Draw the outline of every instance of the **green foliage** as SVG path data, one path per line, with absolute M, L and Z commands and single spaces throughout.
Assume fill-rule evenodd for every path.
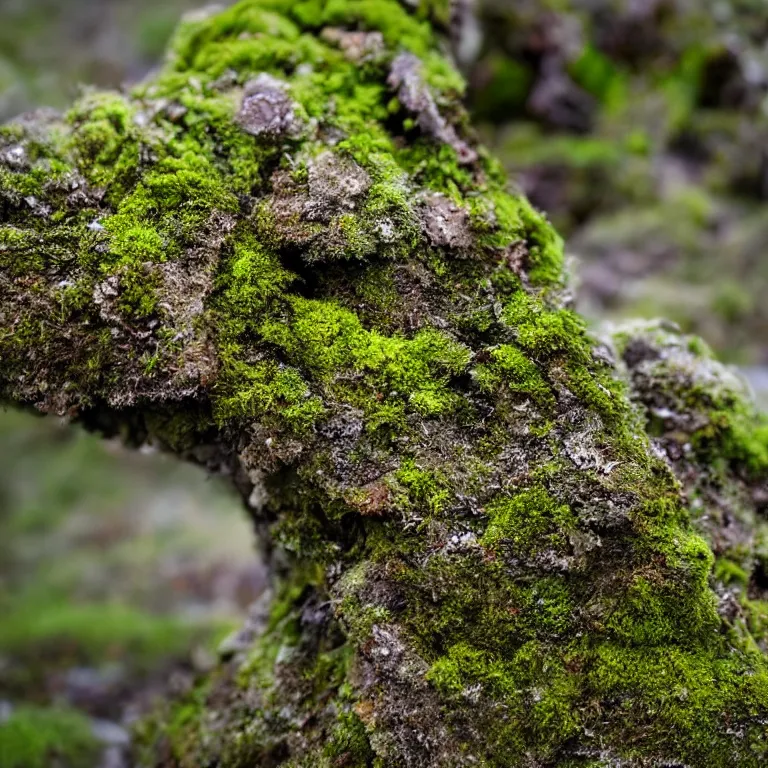
M 96 758 L 98 746 L 92 734 L 89 720 L 81 714 L 69 709 L 25 706 L 14 709 L 9 718 L 0 723 L 0 768 L 47 768 L 54 763 L 63 765 L 67 768 L 88 768 Z

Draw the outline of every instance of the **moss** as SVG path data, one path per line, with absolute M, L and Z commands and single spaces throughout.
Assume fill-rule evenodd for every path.
M 572 360 L 576 362 L 583 358 L 587 350 L 585 334 L 585 326 L 583 320 L 568 310 L 546 311 L 542 304 L 525 293 L 520 292 L 513 297 L 504 309 L 505 320 L 515 327 L 518 344 L 532 354 L 544 359 L 556 353 L 569 353 Z
M 709 595 L 706 578 L 698 582 L 698 591 L 687 598 L 685 606 L 681 604 L 680 583 L 687 574 L 681 573 L 676 580 L 670 580 L 665 584 L 651 584 L 643 574 L 636 575 L 631 581 L 620 605 L 611 616 L 606 626 L 612 635 L 629 645 L 644 646 L 657 646 L 670 641 L 683 644 L 695 642 L 697 637 L 706 637 L 719 623 L 714 599 Z
M 488 392 L 502 388 L 518 394 L 528 395 L 538 404 L 544 407 L 551 406 L 555 403 L 552 391 L 539 370 L 519 349 L 510 345 L 504 345 L 491 351 L 491 362 L 477 366 L 472 373 L 481 389 Z
M 555 287 L 561 285 L 563 280 L 564 258 L 564 249 L 563 240 L 552 227 L 548 225 L 543 215 L 537 211 L 523 198 L 521 206 L 521 219 L 527 233 L 529 248 L 528 260 L 529 264 L 529 276 L 534 285 L 546 287 Z
M 620 697 L 637 692 L 640 696 L 636 706 L 646 707 L 657 715 L 655 719 L 647 721 L 648 734 L 645 739 L 664 739 L 663 728 L 674 728 L 679 735 L 677 741 L 679 753 L 689 763 L 707 765 L 726 765 L 735 758 L 758 763 L 765 757 L 765 745 L 760 734 L 761 725 L 748 726 L 738 748 L 737 758 L 721 732 L 714 731 L 706 725 L 714 713 L 736 716 L 736 711 L 749 712 L 764 693 L 768 682 L 764 672 L 757 669 L 746 675 L 736 672 L 746 660 L 734 658 L 716 659 L 706 651 L 692 653 L 672 648 L 649 648 L 637 649 L 618 646 L 604 646 L 597 655 L 596 663 L 587 676 L 590 684 L 601 697 Z M 640 754 L 645 746 L 641 742 L 630 739 L 626 744 L 626 752 L 630 755 Z M 626 707 L 628 719 L 638 714 L 629 702 Z
M 151 758 L 151 752 L 157 743 L 162 743 L 164 748 L 180 766 L 192 766 L 191 759 L 199 759 L 204 748 L 201 743 L 206 737 L 205 725 L 206 706 L 210 683 L 206 681 L 198 681 L 191 689 L 178 699 L 168 711 L 163 711 L 163 704 L 158 704 L 153 712 L 134 725 L 132 733 L 135 759 L 142 764 Z
M 110 200 L 118 203 L 137 180 L 141 132 L 137 126 L 135 108 L 125 97 L 112 93 L 90 93 L 70 111 L 66 117 L 73 129 L 68 148 L 85 172 L 90 182 L 96 186 L 104 187 Z
M 46 708 L 25 706 L 15 708 L 7 719 L 0 723 L 0 767 L 5 768 L 45 768 L 54 762 L 72 768 L 85 768 L 92 765 L 97 756 L 98 746 L 92 734 L 89 720 L 77 711 L 61 708 Z
M 755 477 L 764 476 L 768 470 L 768 424 L 764 416 L 755 417 L 748 408 L 741 410 L 735 402 L 735 406 L 724 411 L 719 410 L 712 412 L 711 428 L 696 436 L 697 446 L 709 452 L 710 440 L 718 434 L 722 435 L 723 456 L 737 464 L 744 465 Z
M 596 365 L 592 368 L 576 363 L 570 363 L 567 367 L 569 388 L 581 401 L 587 404 L 605 420 L 613 425 L 613 439 L 627 455 L 637 456 L 638 452 L 631 444 L 636 441 L 635 437 L 641 430 L 637 419 L 628 406 L 626 398 L 626 388 L 621 381 L 617 381 L 607 366 Z
M 510 498 L 501 497 L 491 502 L 487 509 L 489 523 L 483 535 L 482 543 L 488 546 L 509 543 L 518 551 L 530 553 L 544 547 L 562 547 L 566 544 L 568 532 L 574 528 L 576 518 L 566 505 L 558 504 L 544 488 L 538 487 L 521 491 Z
M 401 337 L 387 337 L 363 328 L 357 315 L 332 303 L 295 298 L 290 301 L 290 319 L 280 321 L 270 320 L 261 326 L 260 332 L 264 339 L 284 351 L 289 361 L 338 391 L 342 391 L 370 415 L 381 414 L 380 401 L 385 398 L 403 399 L 411 409 L 426 416 L 437 416 L 449 413 L 458 407 L 460 400 L 447 386 L 449 376 L 461 374 L 469 362 L 469 351 L 438 330 L 424 329 L 411 340 Z M 363 377 L 362 384 L 350 385 L 343 380 L 350 371 L 358 371 Z
M 338 717 L 338 723 L 331 735 L 329 742 L 323 749 L 323 757 L 327 759 L 331 765 L 344 765 L 350 768 L 368 768 L 374 760 L 375 756 L 370 746 L 365 726 L 355 712 L 342 710 Z M 354 700 L 351 689 L 348 694 L 350 702 Z
M 395 476 L 398 483 L 407 490 L 408 503 L 415 508 L 424 509 L 435 515 L 439 513 L 445 504 L 450 498 L 446 478 L 437 472 L 421 468 L 413 459 L 406 459 L 402 463 Z
M 430 141 L 418 140 L 412 144 L 397 151 L 396 156 L 398 163 L 416 181 L 428 189 L 445 194 L 457 202 L 463 199 L 463 191 L 472 189 L 474 185 L 470 171 L 460 165 L 458 156 L 453 148 L 444 144 L 436 147 Z
M 726 558 L 718 558 L 714 567 L 714 576 L 716 580 L 726 585 L 734 583 L 743 587 L 747 586 L 749 579 L 749 573 L 737 564 Z
M 214 413 L 219 423 L 235 418 L 273 417 L 279 425 L 287 425 L 290 430 L 299 434 L 308 431 L 324 411 L 322 400 L 312 396 L 307 384 L 297 369 L 278 366 L 270 361 L 257 365 L 235 368 L 238 389 L 235 394 L 225 394 L 218 402 Z
M 28 661 L 42 653 L 52 657 L 72 658 L 83 663 L 91 663 L 110 657 L 130 656 L 139 668 L 147 668 L 159 657 L 167 657 L 182 653 L 188 647 L 190 626 L 182 622 L 151 615 L 125 605 L 115 604 L 70 604 L 61 601 L 60 596 L 48 595 L 36 600 L 34 594 L 24 594 L 24 605 L 5 604 L 5 620 L 0 631 L 0 648 L 18 661 L 24 659 Z
M 21 274 L 25 271 L 40 271 L 46 265 L 43 256 L 35 247 L 37 240 L 33 234 L 12 226 L 5 226 L 0 229 L 0 257 L 2 265 L 14 273 Z
M 675 335 L 651 323 L 640 330 L 653 345 L 669 345 L 670 351 L 666 356 L 650 364 L 650 369 L 666 401 L 676 409 L 699 413 L 700 421 L 688 434 L 699 460 L 710 462 L 725 461 L 756 478 L 763 476 L 768 470 L 768 429 L 765 416 L 757 413 L 742 382 L 715 362 L 712 351 L 706 343 L 696 337 Z M 632 335 L 619 332 L 616 337 L 622 351 L 632 339 Z
M 214 170 L 206 160 L 198 154 L 186 151 L 181 157 L 168 157 L 159 162 L 151 173 L 145 174 L 132 193 L 122 198 L 115 215 L 105 218 L 102 223 L 110 236 L 110 251 L 117 265 L 130 261 L 161 261 L 179 254 L 179 249 L 193 244 L 213 211 L 234 210 L 237 206 L 234 196 L 224 189 Z M 153 227 L 141 223 L 153 221 Z
M 499 722 L 487 724 L 486 738 L 493 744 L 492 750 L 499 760 L 515 760 L 518 750 L 527 750 L 533 743 L 538 754 L 542 756 L 554 756 L 558 743 L 579 731 L 581 724 L 572 707 L 572 703 L 579 698 L 579 678 L 567 670 L 562 661 L 555 660 L 552 654 L 538 643 L 532 642 L 522 647 L 508 660 L 503 661 L 465 644 L 457 644 L 450 649 L 447 655 L 430 668 L 428 679 L 439 689 L 454 696 L 479 695 L 481 691 L 495 698 L 502 698 L 507 702 L 508 714 Z M 525 691 L 536 678 L 547 693 L 529 698 Z
M 178 762 L 234 765 L 430 764 L 432 746 L 489 767 L 562 762 L 601 749 L 615 761 L 685 759 L 708 768 L 723 765 L 732 718 L 747 730 L 765 710 L 764 661 L 750 655 L 750 639 L 728 628 L 716 611 L 710 546 L 694 532 L 671 469 L 655 453 L 616 370 L 568 304 L 562 242 L 544 217 L 508 188 L 499 164 L 482 150 L 459 153 L 468 129 L 458 98 L 463 86 L 428 21 L 444 14 L 444 3 L 410 10 L 396 0 L 244 0 L 214 16 L 184 23 L 161 72 L 127 96 L 87 96 L 67 118 L 68 140 L 50 150 L 55 180 L 84 165 L 91 197 L 76 215 L 71 233 L 94 232 L 83 251 L 68 254 L 77 278 L 70 311 L 87 330 L 73 340 L 46 319 L 61 297 L 49 289 L 59 251 L 54 224 L 15 210 L 1 251 L 14 266 L 44 238 L 24 296 L 11 292 L 15 310 L 41 300 L 45 308 L 0 341 L 11 362 L 2 377 L 3 396 L 65 410 L 108 403 L 111 417 L 137 420 L 184 453 L 198 440 L 214 447 L 247 496 L 263 477 L 269 500 L 252 514 L 291 575 L 279 588 L 273 611 L 242 665 L 236 660 L 171 717 Z M 730 400 L 700 397 L 709 419 L 691 440 L 698 457 L 725 445 L 728 462 L 761 470 L 761 432 L 742 433 Z M 666 658 L 682 666 L 693 703 L 706 698 L 716 677 L 729 691 L 696 715 L 687 700 L 670 697 L 651 679 L 626 687 L 617 669 L 634 660 L 652 677 Z M 242 107 L 264 85 L 286 114 L 272 131 L 244 131 Z M 41 183 L 49 169 L 7 181 L 9 201 L 27 187 L 66 219 L 65 193 Z M 403 49 L 423 58 L 410 93 L 398 99 L 388 82 L 393 58 Z M 615 76 L 594 50 L 575 66 L 583 83 L 608 98 Z M 70 394 L 70 352 L 83 346 L 90 369 Z M 696 742 L 707 721 L 711 754 L 700 760 Z M 31 342 L 52 352 L 44 367 L 27 350 Z M 729 674 L 737 668 L 753 677 L 739 689 Z M 208 707 L 220 718 L 214 730 L 204 722 Z M 434 212 L 430 202 L 447 198 L 446 214 Z M 380 39 L 344 34 L 380 30 Z M 355 50 L 374 40 L 371 55 Z

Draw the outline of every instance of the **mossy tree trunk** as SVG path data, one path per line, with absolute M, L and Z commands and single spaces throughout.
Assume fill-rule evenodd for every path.
M 460 103 L 464 86 L 447 53 L 451 21 L 446 3 L 401 4 L 393 0 L 246 0 L 219 14 L 189 19 L 180 27 L 163 70 L 129 94 L 89 92 L 63 117 L 38 112 L 2 129 L 0 153 L 0 396 L 6 401 L 65 416 L 138 444 L 150 442 L 233 477 L 261 534 L 274 573 L 274 597 L 229 644 L 230 659 L 144 734 L 145 760 L 156 765 L 297 766 L 758 766 L 768 757 L 768 689 L 758 507 L 768 464 L 765 429 L 753 421 L 737 387 L 696 345 L 652 328 L 620 333 L 615 349 L 592 338 L 570 306 L 561 242 L 543 217 L 510 190 L 497 164 L 474 140 Z M 727 494 L 743 534 L 732 552 L 717 542 L 725 522 L 696 531 L 676 471 L 711 514 Z M 712 573 L 713 551 L 743 573 L 743 589 L 727 591 Z M 645 409 L 660 440 L 648 438 Z M 674 453 L 683 432 L 688 454 Z M 638 396 L 632 405 L 622 371 Z

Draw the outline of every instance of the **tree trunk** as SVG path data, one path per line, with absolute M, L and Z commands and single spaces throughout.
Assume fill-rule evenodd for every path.
M 448 3 L 400 4 L 394 0 L 245 0 L 228 10 L 184 22 L 161 72 L 129 94 L 87 92 L 64 118 L 40 111 L 2 129 L 0 154 L 0 399 L 70 418 L 133 443 L 150 442 L 233 477 L 268 552 L 274 595 L 223 649 L 226 661 L 142 733 L 145 763 L 168 766 L 757 766 L 768 758 L 768 693 L 765 526 L 758 516 L 768 471 L 767 430 L 754 419 L 737 383 L 695 343 L 657 326 L 629 328 L 611 344 L 594 339 L 573 311 L 560 238 L 524 199 L 510 192 L 496 162 L 475 142 L 460 103 L 464 86 L 448 55 Z

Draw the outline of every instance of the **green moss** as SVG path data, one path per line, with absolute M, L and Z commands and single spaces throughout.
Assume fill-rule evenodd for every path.
M 726 585 L 735 584 L 746 587 L 749 580 L 749 574 L 746 570 L 727 558 L 718 558 L 715 563 L 714 570 L 714 576 L 716 580 Z
M 520 750 L 534 749 L 544 759 L 553 756 L 562 741 L 579 732 L 582 723 L 573 706 L 580 696 L 578 675 L 569 672 L 564 663 L 548 649 L 535 641 L 523 646 L 509 660 L 501 660 L 463 643 L 452 646 L 445 656 L 432 665 L 427 676 L 431 683 L 447 695 L 459 697 L 473 691 L 475 696 L 482 695 L 504 699 L 508 716 L 495 720 L 491 717 L 486 724 L 485 736 L 495 763 L 501 765 L 504 760 L 516 761 Z M 529 699 L 529 688 L 536 680 L 542 693 Z
M 450 498 L 446 478 L 437 472 L 421 468 L 413 459 L 405 459 L 395 475 L 397 482 L 407 490 L 409 504 L 417 509 L 424 508 L 434 515 L 439 513 Z
M 365 727 L 359 717 L 352 711 L 343 711 L 339 713 L 337 726 L 332 733 L 329 741 L 323 750 L 323 757 L 330 761 L 330 765 L 343 765 L 352 768 L 368 768 L 372 763 L 375 757 L 369 742 Z M 353 700 L 352 692 L 348 691 L 349 700 Z
M 435 146 L 434 142 L 418 139 L 411 144 L 396 151 L 395 156 L 399 164 L 416 182 L 433 191 L 445 194 L 457 203 L 462 200 L 464 191 L 472 189 L 474 185 L 471 173 L 467 168 L 460 165 L 456 151 L 450 146 L 443 144 Z
M 123 604 L 71 604 L 54 595 L 35 600 L 33 595 L 25 594 L 23 605 L 6 604 L 4 613 L 5 617 L 0 632 L 0 649 L 18 660 L 46 654 L 50 657 L 59 655 L 90 663 L 109 657 L 129 656 L 141 667 L 145 668 L 159 657 L 167 657 L 184 652 L 189 644 L 190 631 L 195 629 L 184 622 L 151 615 Z
M 0 768 L 46 768 L 55 763 L 71 768 L 86 768 L 93 765 L 98 753 L 98 746 L 92 734 L 89 720 L 80 713 L 67 709 L 24 706 L 15 708 L 8 719 L 0 722 Z
M 250 387 L 242 389 L 238 392 L 236 397 L 225 400 L 220 404 L 219 417 L 224 419 L 232 415 L 254 417 L 277 412 L 292 431 L 301 434 L 310 429 L 325 410 L 321 398 L 311 396 L 306 383 L 295 369 L 278 369 L 272 364 L 266 363 L 262 366 L 255 366 L 244 369 L 244 377 L 251 382 Z
M 487 509 L 489 522 L 482 539 L 483 544 L 490 546 L 508 543 L 520 552 L 531 553 L 542 548 L 560 548 L 567 544 L 567 533 L 575 527 L 576 519 L 568 506 L 557 503 L 542 486 L 520 491 L 511 497 L 500 497 L 491 502 Z
M 726 646 L 711 587 L 712 551 L 693 531 L 670 469 L 656 457 L 621 384 L 577 315 L 565 308 L 563 243 L 543 216 L 508 189 L 499 165 L 482 150 L 471 164 L 398 101 L 387 81 L 392 58 L 403 48 L 423 57 L 422 74 L 442 115 L 463 136 L 466 118 L 456 100 L 464 83 L 439 49 L 430 20 L 444 16 L 446 3 L 427 3 L 412 12 L 396 0 L 245 0 L 212 17 L 183 24 L 163 71 L 128 96 L 87 96 L 68 117 L 69 140 L 51 152 L 47 169 L 2 177 L 7 200 L 33 189 L 70 229 L 48 227 L 15 210 L 0 239 L 0 256 L 15 268 L 32 252 L 30 290 L 88 316 L 85 362 L 75 381 L 91 402 L 133 403 L 139 413 L 195 400 L 190 420 L 144 419 L 152 435 L 184 447 L 215 418 L 212 438 L 250 471 L 266 472 L 270 503 L 257 516 L 288 565 L 312 562 L 279 589 L 274 610 L 239 674 L 215 687 L 218 736 L 203 723 L 207 690 L 196 691 L 171 717 L 175 760 L 236 765 L 366 763 L 392 748 L 392 760 L 421 764 L 388 738 L 410 739 L 401 714 L 370 715 L 391 693 L 371 685 L 363 702 L 351 682 L 367 662 L 372 680 L 387 670 L 370 661 L 380 628 L 390 624 L 405 648 L 429 665 L 430 696 L 445 710 L 444 737 L 489 766 L 559 763 L 562 755 L 597 744 L 615 759 L 657 761 L 683 754 L 694 764 L 722 766 L 728 719 L 764 711 L 764 663 L 747 655 L 749 641 L 731 629 Z M 682 405 L 699 401 L 708 418 L 691 438 L 696 454 L 723 458 L 757 473 L 767 464 L 764 434 L 736 413 L 729 398 L 695 398 L 688 392 Z M 236 120 L 246 84 L 261 71 L 280 79 L 293 106 L 296 131 L 252 136 Z M 61 351 L 56 371 L 69 373 L 69 347 L 50 323 L 37 319 L 16 326 L 0 348 L 11 359 L 2 387 L 35 379 L 22 350 L 28 344 Z M 617 668 L 636 659 L 647 675 L 671 675 L 669 658 L 679 665 L 698 707 L 716 678 L 749 705 L 715 699 L 700 714 L 649 680 L 626 688 Z M 437 248 L 426 217 L 435 191 L 466 212 L 466 246 Z M 621 77 L 597 50 L 588 49 L 572 70 L 582 84 L 608 102 Z M 387 49 L 362 61 L 318 33 L 329 24 L 349 30 L 381 29 Z M 63 190 L 45 187 L 49 170 L 58 183 L 81 164 L 91 185 L 106 190 L 69 220 Z M 78 268 L 72 295 L 51 294 L 47 272 L 65 253 Z M 323 191 L 323 157 L 356 173 L 362 189 Z M 187 269 L 201 279 L 173 294 L 194 316 L 178 322 L 161 293 Z M 579 144 L 584 166 L 606 164 L 628 152 L 626 132 L 601 155 L 596 145 Z M 424 689 L 399 666 L 405 705 L 418 721 Z M 118 283 L 116 308 L 87 298 Z M 707 721 L 712 752 L 701 759 L 696 742 Z M 103 620 L 89 642 L 101 648 L 112 640 Z M 147 387 L 126 393 L 115 383 L 122 375 Z M 740 689 L 729 675 L 734 668 L 755 678 Z
M 671 353 L 653 365 L 653 375 L 663 397 L 677 408 L 699 414 L 701 420 L 689 436 L 698 460 L 716 467 L 724 462 L 755 479 L 768 474 L 768 421 L 765 415 L 758 413 L 743 384 L 731 373 L 720 368 L 707 344 L 695 337 L 672 334 L 652 322 L 639 331 L 646 335 L 651 343 L 662 346 L 669 345 Z M 619 333 L 616 338 L 621 351 L 629 341 L 632 334 Z
M 2 226 L 0 230 L 0 264 L 12 274 L 41 271 L 45 265 L 44 255 L 36 248 L 37 238 L 30 232 L 11 226 Z
M 135 724 L 132 730 L 134 759 L 140 764 L 148 763 L 152 758 L 152 751 L 160 742 L 179 767 L 189 768 L 202 758 L 206 748 L 206 710 L 210 685 L 210 681 L 197 681 L 193 687 L 170 705 L 158 703 L 153 711 Z
M 639 755 L 655 742 L 662 744 L 666 741 L 666 729 L 674 729 L 676 736 L 677 755 L 691 764 L 706 766 L 726 766 L 739 759 L 757 765 L 765 757 L 766 749 L 760 725 L 747 726 L 736 757 L 733 744 L 721 732 L 711 728 L 712 718 L 730 719 L 751 711 L 767 691 L 768 681 L 765 671 L 758 666 L 743 675 L 743 670 L 750 667 L 750 660 L 736 655 L 720 659 L 709 651 L 688 652 L 673 647 L 639 648 L 605 645 L 598 650 L 594 665 L 588 673 L 589 684 L 600 698 L 627 697 L 625 706 L 626 722 L 630 723 L 644 711 L 654 713 L 655 717 L 646 720 L 646 732 L 642 741 L 632 737 L 627 729 L 624 752 L 631 757 Z
M 94 93 L 89 94 L 68 112 L 67 119 L 73 129 L 68 148 L 93 185 L 105 188 L 109 200 L 117 204 L 138 179 L 139 145 L 142 135 L 135 121 L 136 115 L 135 107 L 123 96 L 112 93 Z
M 258 4 L 241 2 L 221 13 L 213 20 L 187 22 L 176 35 L 172 48 L 175 58 L 175 68 L 180 71 L 196 70 L 217 76 L 229 68 L 240 70 L 245 64 L 254 71 L 264 71 L 294 61 L 297 57 L 307 59 L 311 51 L 321 50 L 321 46 L 313 36 L 301 33 L 301 29 L 316 30 L 323 26 L 357 25 L 382 32 L 388 47 L 402 46 L 420 55 L 430 55 L 436 40 L 429 24 L 416 18 L 394 0 L 336 0 L 324 3 L 317 0 L 294 2 L 287 0 L 263 0 Z M 248 36 L 262 35 L 261 45 L 254 47 Z
M 213 211 L 235 210 L 238 204 L 231 192 L 225 190 L 213 167 L 200 154 L 189 151 L 178 157 L 168 157 L 159 162 L 153 171 L 146 174 L 132 192 L 121 200 L 115 215 L 104 219 L 103 224 L 110 236 L 110 250 L 118 264 L 136 260 L 147 261 L 160 261 L 177 255 L 182 247 L 194 244 Z M 153 221 L 153 227 L 141 222 Z
M 470 351 L 438 330 L 423 329 L 411 339 L 396 336 L 388 337 L 363 328 L 357 315 L 331 302 L 311 300 L 298 297 L 289 300 L 290 314 L 280 320 L 267 320 L 259 329 L 263 339 L 284 351 L 288 360 L 336 391 L 341 392 L 375 418 L 387 404 L 381 401 L 387 397 L 405 401 L 409 408 L 426 416 L 439 416 L 455 410 L 460 404 L 460 398 L 448 388 L 449 377 L 463 372 L 469 363 Z M 349 384 L 345 379 L 353 370 L 363 375 L 360 384 Z
M 474 375 L 480 387 L 485 391 L 492 391 L 501 388 L 516 393 L 528 395 L 539 405 L 546 408 L 551 408 L 554 404 L 554 397 L 551 390 L 536 365 L 529 360 L 520 350 L 511 345 L 503 345 L 491 352 L 491 363 L 482 365 L 474 369 Z
M 612 635 L 629 645 L 648 646 L 658 646 L 671 642 L 683 644 L 696 642 L 697 638 L 706 637 L 719 625 L 715 601 L 708 590 L 706 580 L 700 581 L 693 590 L 681 590 L 681 582 L 689 575 L 682 571 L 676 579 L 670 579 L 664 583 L 651 583 L 646 576 L 639 574 L 633 578 L 621 602 L 606 625 Z
M 696 435 L 697 447 L 711 452 L 714 445 L 711 440 L 722 440 L 723 455 L 734 463 L 744 465 L 754 477 L 764 476 L 768 471 L 768 419 L 763 415 L 755 416 L 749 407 L 742 409 L 736 403 L 733 408 L 711 412 L 711 427 Z
M 287 654 L 298 642 L 300 636 L 298 618 L 295 612 L 295 605 L 302 593 L 303 587 L 293 586 L 283 591 L 272 608 L 266 630 L 256 646 L 249 654 L 247 661 L 238 671 L 239 684 L 244 688 L 253 685 L 263 690 L 268 694 L 275 684 L 275 666 L 278 656 L 282 650 Z
M 543 214 L 535 210 L 525 198 L 520 199 L 520 211 L 521 219 L 528 242 L 528 266 L 529 276 L 534 286 L 549 287 L 556 287 L 562 285 L 564 269 L 564 246 L 563 241 L 554 228 L 549 225 Z
M 505 310 L 505 319 L 511 324 L 515 325 L 518 344 L 537 357 L 542 358 L 559 353 L 568 353 L 570 359 L 575 362 L 583 358 L 588 349 L 585 337 L 585 326 L 583 320 L 569 310 L 544 311 L 540 304 L 525 294 L 520 293 L 510 301 Z
M 591 407 L 605 419 L 614 425 L 616 438 L 621 442 L 623 448 L 628 449 L 637 423 L 627 403 L 625 386 L 612 375 L 609 367 L 596 365 L 591 369 L 585 365 L 571 362 L 567 367 L 569 387 L 580 401 Z M 638 451 L 628 451 L 636 455 Z

